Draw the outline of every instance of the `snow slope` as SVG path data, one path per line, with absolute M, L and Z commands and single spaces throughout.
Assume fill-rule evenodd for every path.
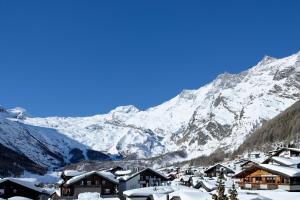
M 80 149 L 88 148 L 112 154 L 120 154 L 126 156 L 134 155 L 141 158 L 155 156 L 178 150 L 185 150 L 191 158 L 204 154 L 209 154 L 219 147 L 231 150 L 238 147 L 248 134 L 252 133 L 264 121 L 272 118 L 298 100 L 300 96 L 300 52 L 285 58 L 279 59 L 266 56 L 259 63 L 248 70 L 237 74 L 224 73 L 220 75 L 212 82 L 196 90 L 185 90 L 172 99 L 160 105 L 142 111 L 131 105 L 118 107 L 109 113 L 87 117 L 53 117 L 41 118 L 27 116 L 23 109 L 19 111 L 13 110 L 9 113 L 14 113 L 13 120 L 6 117 L 5 120 L 12 124 L 5 125 L 6 129 L 14 127 L 11 136 L 0 136 L 0 142 L 5 144 L 9 137 L 18 138 L 22 126 L 31 127 L 27 130 L 45 144 L 49 148 L 59 152 L 65 158 L 73 146 Z M 28 153 L 26 149 L 19 146 L 20 151 Z M 36 148 L 29 151 L 41 151 Z M 0 124 L 0 129 L 4 125 Z

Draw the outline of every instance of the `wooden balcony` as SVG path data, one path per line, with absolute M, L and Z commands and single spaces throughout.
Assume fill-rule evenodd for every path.
M 266 190 L 271 190 L 278 189 L 278 185 L 280 185 L 276 183 L 271 183 L 261 182 L 257 183 L 249 182 L 238 182 L 239 186 L 243 189 L 261 190 L 265 189 Z M 279 184 L 281 185 L 287 185 L 289 184 Z

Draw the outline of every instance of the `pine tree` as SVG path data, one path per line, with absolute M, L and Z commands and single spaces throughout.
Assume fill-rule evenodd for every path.
M 217 184 L 217 193 L 215 194 L 213 194 L 212 199 L 215 200 L 229 200 L 226 194 L 225 193 L 225 186 L 222 178 L 223 176 L 221 172 L 218 177 Z
M 229 189 L 229 199 L 232 200 L 238 200 L 237 196 L 238 196 L 237 190 L 236 190 L 235 186 L 234 182 L 231 189 Z

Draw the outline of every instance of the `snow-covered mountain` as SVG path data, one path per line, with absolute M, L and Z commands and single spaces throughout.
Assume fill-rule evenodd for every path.
M 90 149 L 111 154 L 120 154 L 124 156 L 134 155 L 141 158 L 155 156 L 182 149 L 186 150 L 190 158 L 205 154 L 209 154 L 219 147 L 231 150 L 238 147 L 242 143 L 246 136 L 260 126 L 263 121 L 270 119 L 284 110 L 298 100 L 300 96 L 300 52 L 286 58 L 278 59 L 266 56 L 258 64 L 246 71 L 236 74 L 225 73 L 220 75 L 212 82 L 196 90 L 185 90 L 172 99 L 160 105 L 142 111 L 131 105 L 118 107 L 107 114 L 98 115 L 87 117 L 53 117 L 41 118 L 28 116 L 24 110 L 20 108 L 2 112 L 0 130 L 10 134 L 0 134 L 0 142 L 5 145 L 23 153 L 38 162 L 47 165 L 56 165 L 58 159 L 54 156 L 45 152 L 45 148 L 58 155 L 67 163 L 70 158 L 70 150 L 75 149 L 85 152 Z M 45 157 L 38 156 L 41 152 L 45 153 Z M 41 145 L 23 145 L 37 143 Z

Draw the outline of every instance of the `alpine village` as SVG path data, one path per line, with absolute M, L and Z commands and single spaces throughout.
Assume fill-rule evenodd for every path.
M 222 136 L 226 131 L 225 126 L 216 127 L 211 120 L 205 129 L 215 133 L 226 142 L 226 138 L 231 138 L 227 145 L 216 145 L 210 140 L 203 137 L 202 142 L 196 139 L 191 144 L 197 143 L 205 148 L 200 151 L 194 151 L 187 146 L 185 150 L 175 151 L 157 156 L 144 156 L 145 150 L 136 149 L 136 154 L 131 156 L 116 155 L 89 149 L 84 152 L 84 148 L 73 148 L 67 161 L 58 153 L 62 145 L 58 139 L 54 149 L 40 136 L 45 132 L 49 134 L 54 130 L 46 127 L 53 127 L 63 133 L 72 132 L 74 139 L 79 129 L 76 124 L 84 123 L 83 127 L 87 134 L 80 136 L 89 140 L 88 135 L 94 131 L 98 131 L 98 116 L 90 118 L 70 118 L 68 122 L 63 118 L 46 119 L 30 117 L 23 108 L 8 109 L 1 108 L 0 134 L 10 133 L 34 135 L 35 143 L 33 147 L 28 146 L 32 142 L 24 135 L 24 147 L 33 149 L 19 154 L 6 146 L 1 145 L 1 155 L 4 162 L 1 162 L 0 199 L 64 200 L 75 199 L 140 200 L 193 200 L 212 199 L 216 200 L 257 199 L 300 199 L 300 150 L 299 146 L 300 120 L 300 101 L 295 100 L 291 106 L 280 112 L 272 118 L 264 122 L 242 140 L 236 136 Z M 235 84 L 243 84 L 253 77 L 268 75 L 274 77 L 270 80 L 275 83 L 276 92 L 272 90 L 265 98 L 273 99 L 280 98 L 285 100 L 282 90 L 278 89 L 280 82 L 292 84 L 296 91 L 300 91 L 300 52 L 286 58 L 278 59 L 266 57 L 254 67 L 246 72 L 248 76 L 243 74 Z M 125 117 L 134 118 L 138 113 L 150 111 L 137 111 L 133 106 L 116 108 L 107 115 L 105 123 L 109 123 L 110 129 L 105 131 L 105 124 L 99 132 L 111 131 L 113 126 L 137 129 L 132 125 L 121 124 Z M 214 110 L 223 109 L 229 110 L 227 103 L 218 89 L 219 96 L 213 102 Z M 191 97 L 185 91 L 170 102 L 175 101 L 175 105 L 188 102 Z M 246 116 L 252 116 L 254 107 L 247 111 L 245 106 L 239 117 L 234 119 L 239 121 L 248 120 Z M 211 84 L 214 88 L 228 81 L 228 75 L 221 75 Z M 204 154 L 200 152 L 208 148 L 212 144 L 210 153 Z M 120 151 L 124 144 L 119 143 L 117 147 Z M 255 97 L 250 97 L 250 102 L 255 101 Z M 139 131 L 150 132 L 139 127 Z M 64 161 L 58 166 L 57 160 Z M 272 72 L 273 67 L 277 67 L 275 73 Z M 289 95 L 290 89 L 284 95 Z M 273 108 L 267 105 L 265 109 Z M 223 114 L 229 117 L 224 110 Z M 256 71 L 261 71 L 257 76 Z M 194 133 L 191 128 L 190 134 Z M 135 140 L 139 140 L 136 135 Z

